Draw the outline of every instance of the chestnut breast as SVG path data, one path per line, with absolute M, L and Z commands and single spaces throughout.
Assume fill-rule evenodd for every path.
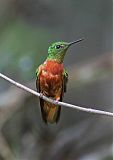
M 40 80 L 40 85 L 42 92 L 49 96 L 53 96 L 57 94 L 60 94 L 62 89 L 63 72 L 63 64 L 60 64 L 54 61 L 46 61 L 42 67 L 41 69 Z

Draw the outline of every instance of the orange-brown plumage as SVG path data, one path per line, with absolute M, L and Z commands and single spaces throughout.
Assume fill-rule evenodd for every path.
M 39 67 L 40 73 L 38 80 L 37 80 L 39 91 L 40 92 L 44 95 L 53 99 L 58 100 L 62 100 L 63 92 L 63 73 L 64 69 L 63 64 L 61 64 L 57 62 L 52 60 L 47 60 L 49 61 L 46 61 Z M 40 102 L 42 114 L 43 120 L 46 122 L 51 122 L 49 123 L 57 122 L 59 118 L 60 114 L 61 107 L 50 103 L 45 101 L 41 99 L 40 98 Z

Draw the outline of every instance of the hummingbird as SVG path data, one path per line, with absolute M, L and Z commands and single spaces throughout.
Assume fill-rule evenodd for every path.
M 43 64 L 40 65 L 36 70 L 36 77 L 37 77 L 36 81 L 36 85 L 37 91 L 47 97 L 58 101 L 62 101 L 64 94 L 66 91 L 68 79 L 68 75 L 67 71 L 64 67 L 64 65 L 63 63 L 66 52 L 70 46 L 79 42 L 83 40 L 84 39 L 78 39 L 78 40 L 71 42 L 70 43 L 61 41 L 59 42 L 52 43 L 48 49 L 48 55 L 46 59 Z M 40 102 L 41 112 L 43 121 L 47 124 L 48 123 L 56 123 L 59 121 L 61 109 L 61 106 L 53 104 L 44 100 L 40 98 L 39 97 Z

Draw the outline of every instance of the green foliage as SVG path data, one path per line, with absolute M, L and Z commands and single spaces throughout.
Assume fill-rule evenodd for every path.
M 50 40 L 50 35 L 47 30 L 39 28 L 34 28 L 31 26 L 29 26 L 21 21 L 16 21 L 12 23 L 11 23 L 4 29 L 0 33 L 0 71 L 7 70 L 12 74 L 17 77 L 17 74 L 20 78 L 21 76 L 25 79 L 31 79 L 35 74 L 36 67 L 38 66 L 47 55 L 46 56 L 47 50 L 47 41 Z

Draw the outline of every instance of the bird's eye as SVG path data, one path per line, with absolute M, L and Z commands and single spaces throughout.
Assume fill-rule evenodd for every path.
M 61 47 L 61 45 L 56 45 L 56 49 L 62 48 Z

